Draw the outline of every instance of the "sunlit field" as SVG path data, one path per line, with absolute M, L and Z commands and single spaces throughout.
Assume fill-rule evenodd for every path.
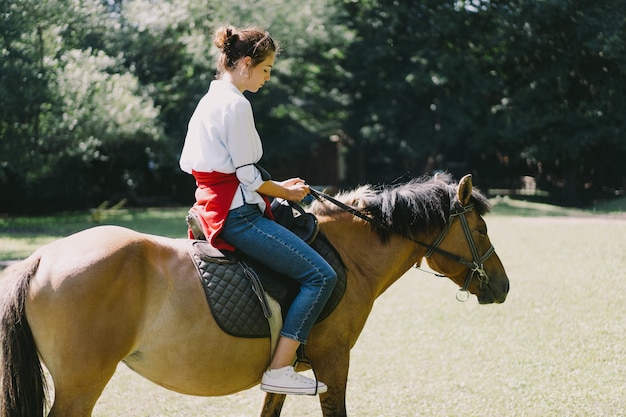
M 505 304 L 480 306 L 474 297 L 464 304 L 455 300 L 456 287 L 449 281 L 413 269 L 380 297 L 352 354 L 347 399 L 348 414 L 354 416 L 469 416 L 473 417 L 514 416 L 622 416 L 626 407 L 626 397 L 623 392 L 626 382 L 626 255 L 626 219 L 622 216 L 511 216 L 496 210 L 486 218 L 491 238 L 511 280 L 511 291 Z M 258 413 L 263 396 L 258 387 L 229 397 L 203 398 L 180 395 L 153 384 L 120 365 L 116 374 L 105 390 L 94 411 L 95 417 L 132 416 L 140 417 L 169 416 L 253 416 Z M 312 397 L 289 397 L 283 410 L 285 416 L 321 416 L 318 400 Z
M 171 237 L 187 237 L 185 217 L 188 208 L 152 208 L 150 209 L 124 209 L 112 211 L 104 211 L 98 215 L 95 221 L 93 212 L 85 213 L 81 212 L 39 217 L 0 217 L 0 261 L 12 260 L 25 258 L 40 246 L 73 233 L 102 224 L 114 224 L 131 228 L 141 232 Z

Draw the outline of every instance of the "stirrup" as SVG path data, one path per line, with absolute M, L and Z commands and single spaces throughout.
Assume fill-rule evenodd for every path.
M 314 395 L 318 395 L 317 389 L 319 381 L 314 367 L 311 361 L 306 354 L 305 345 L 301 344 L 298 348 L 296 352 L 297 356 L 294 365 L 294 370 L 298 363 L 303 363 L 301 364 L 309 365 L 313 374 L 314 378 L 313 378 L 316 384 L 316 390 Z

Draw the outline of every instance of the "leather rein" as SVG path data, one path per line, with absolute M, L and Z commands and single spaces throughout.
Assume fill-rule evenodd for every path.
M 463 285 L 457 292 L 456 299 L 461 302 L 466 302 L 469 298 L 469 286 L 474 276 L 476 275 L 481 287 L 489 284 L 489 278 L 484 269 L 483 264 L 495 251 L 492 244 L 482 256 L 479 253 L 470 231 L 465 214 L 472 211 L 474 208 L 473 204 L 462 206 L 458 209 L 452 209 L 445 226 L 436 240 L 431 244 L 426 243 L 412 238 L 401 231 L 391 228 L 387 226 L 357 209 L 346 204 L 324 193 L 310 188 L 310 194 L 319 201 L 323 198 L 355 216 L 371 224 L 380 229 L 387 230 L 400 235 L 405 238 L 428 249 L 424 257 L 428 258 L 434 253 L 440 254 L 453 260 L 463 265 L 469 269 Z M 453 222 L 456 217 L 460 219 L 463 230 L 468 244 L 472 254 L 473 260 L 468 260 L 460 256 L 439 248 L 439 246 L 444 239 Z M 434 273 L 438 276 L 446 276 L 440 274 Z

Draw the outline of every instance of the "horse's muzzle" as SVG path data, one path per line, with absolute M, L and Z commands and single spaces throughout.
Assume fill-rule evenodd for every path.
M 509 279 L 505 276 L 498 279 L 492 278 L 488 284 L 482 286 L 478 295 L 477 298 L 480 304 L 502 303 L 506 300 L 509 290 Z

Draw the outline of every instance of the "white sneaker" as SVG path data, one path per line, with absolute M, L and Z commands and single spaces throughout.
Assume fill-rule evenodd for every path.
M 321 382 L 309 378 L 295 372 L 292 366 L 287 367 L 276 369 L 268 369 L 263 376 L 261 385 L 261 389 L 266 392 L 279 394 L 314 395 L 327 392 L 327 385 Z

